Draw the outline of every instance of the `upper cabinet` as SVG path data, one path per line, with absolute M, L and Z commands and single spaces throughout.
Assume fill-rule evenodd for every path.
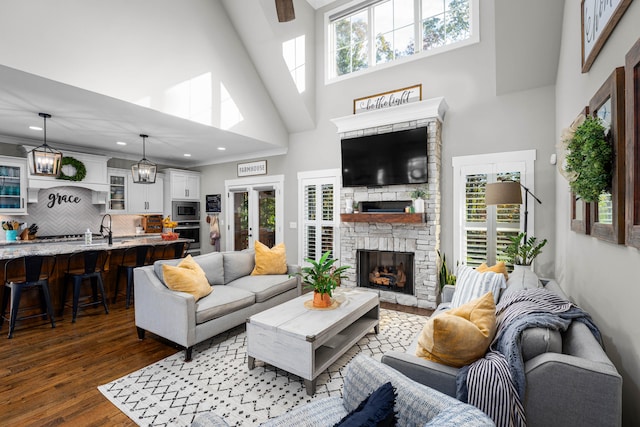
M 108 193 L 106 211 L 109 213 L 126 213 L 128 208 L 127 187 L 127 171 L 124 170 L 108 169 L 108 175 L 109 191 Z
M 0 156 L 0 213 L 5 214 L 27 214 L 27 200 L 26 202 L 27 187 L 26 160 L 20 158 Z
M 200 200 L 200 172 L 172 169 L 165 169 L 164 171 L 169 191 L 167 192 L 171 200 Z
M 144 184 L 134 183 L 131 174 L 128 174 L 128 213 L 133 214 L 163 214 L 163 201 L 164 181 L 160 173 L 156 177 L 156 182 L 152 184 Z

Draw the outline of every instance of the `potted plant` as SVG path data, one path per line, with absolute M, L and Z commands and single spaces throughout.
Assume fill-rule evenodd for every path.
M 442 255 L 438 249 L 437 253 L 440 260 L 439 277 L 439 283 L 441 292 L 445 285 L 455 285 L 457 277 L 450 271 L 447 265 L 446 260 L 446 255 Z
M 510 237 L 511 243 L 506 247 L 505 252 L 511 263 L 515 266 L 530 266 L 535 258 L 542 252 L 542 248 L 546 245 L 548 239 L 543 239 L 542 241 L 538 242 L 536 237 L 533 236 L 529 237 L 525 240 L 525 233 L 523 232 L 516 236 Z
M 333 265 L 339 260 L 330 257 L 332 251 L 326 251 L 317 262 L 308 258 L 304 260 L 312 265 L 311 266 L 302 268 L 300 273 L 296 273 L 301 275 L 306 289 L 310 289 L 314 291 L 313 307 L 325 308 L 331 306 L 332 302 L 332 293 L 338 284 L 341 278 L 345 278 L 342 273 L 350 267 L 346 266 L 337 267 Z
M 429 197 L 429 191 L 424 187 L 418 187 L 412 191 L 410 195 L 414 202 L 414 211 L 417 213 L 424 213 L 425 209 L 425 199 Z

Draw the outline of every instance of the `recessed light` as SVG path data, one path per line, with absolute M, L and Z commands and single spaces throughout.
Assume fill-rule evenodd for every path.
M 43 129 L 41 127 L 37 126 L 29 126 L 29 129 L 37 131 L 42 131 Z
M 121 141 L 117 141 L 116 144 L 118 145 L 125 146 L 128 144 L 125 142 Z
M 183 154 L 184 157 L 191 157 L 191 154 L 187 153 Z
M 226 147 L 218 147 L 217 149 L 220 151 L 222 151 L 226 150 Z

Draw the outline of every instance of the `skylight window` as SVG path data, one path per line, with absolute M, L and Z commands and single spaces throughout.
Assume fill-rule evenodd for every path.
M 394 62 L 401 58 L 417 58 L 459 47 L 478 41 L 478 0 L 369 0 L 350 3 L 339 9 L 330 12 L 326 15 L 327 27 L 327 80 L 331 80 L 357 72 L 363 72 L 384 64 Z
M 303 35 L 298 37 L 284 42 L 282 46 L 283 48 L 283 57 L 299 93 L 303 93 L 306 89 L 305 72 L 305 36 Z

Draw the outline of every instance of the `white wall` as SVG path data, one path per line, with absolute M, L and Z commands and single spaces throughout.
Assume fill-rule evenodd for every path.
M 288 134 L 282 121 L 220 2 L 208 0 L 112 0 L 107 2 L 95 0 L 23 0 L 14 2 L 1 2 L 0 15 L 0 64 L 126 101 L 135 102 L 150 96 L 150 107 L 173 115 L 175 106 L 168 94 L 169 89 L 207 73 L 211 73 L 211 125 L 220 128 L 220 83 L 224 84 L 245 120 L 227 130 L 282 146 L 288 143 Z
M 640 337 L 637 329 L 640 322 L 640 311 L 637 304 L 640 299 L 640 255 L 637 249 L 616 245 L 570 231 L 569 183 L 556 173 L 556 277 L 563 288 L 575 301 L 592 315 L 604 338 L 606 351 L 623 377 L 623 425 L 636 427 L 640 422 Z M 616 67 L 624 65 L 625 54 L 640 37 L 640 2 L 633 2 L 600 53 L 590 71 L 585 74 L 581 74 L 580 0 L 567 0 L 565 6 L 561 54 L 556 89 L 556 141 L 562 129 L 569 125 Z

